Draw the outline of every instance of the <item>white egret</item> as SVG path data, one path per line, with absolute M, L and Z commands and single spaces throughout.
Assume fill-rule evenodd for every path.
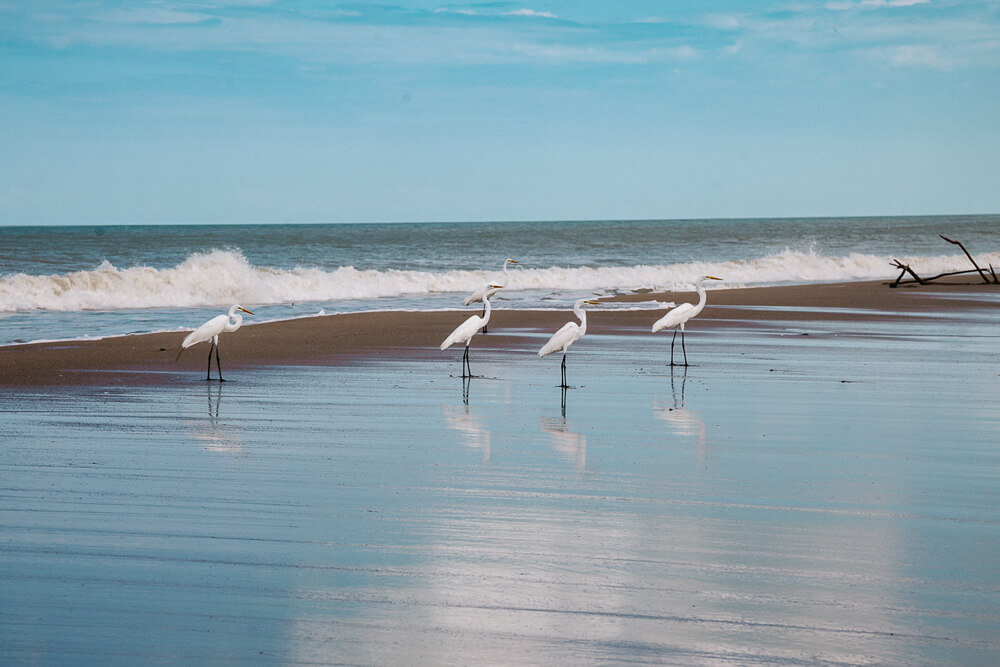
M 253 312 L 238 305 L 233 305 L 226 315 L 219 315 L 207 321 L 186 336 L 181 345 L 181 351 L 201 342 L 211 341 L 208 356 L 208 366 L 206 380 L 211 380 L 210 373 L 212 354 L 214 349 L 220 383 L 224 380 L 221 374 L 221 366 L 219 358 L 218 346 L 219 334 L 226 332 L 233 332 L 239 329 L 243 321 L 243 317 L 238 311 L 253 315 Z
M 682 347 L 684 355 L 684 366 L 688 366 L 684 337 L 685 323 L 700 313 L 705 306 L 707 298 L 703 284 L 704 280 L 723 280 L 719 278 L 706 275 L 698 279 L 695 284 L 699 299 L 698 304 L 684 303 L 679 305 L 669 311 L 652 325 L 651 331 L 655 333 L 665 328 L 675 328 L 671 346 L 671 360 L 670 365 L 674 367 L 674 345 L 677 334 L 677 327 L 681 331 Z
M 504 263 L 502 270 L 504 275 L 501 283 L 486 285 L 475 290 L 464 299 L 464 305 L 468 306 L 474 303 L 483 301 L 484 297 L 491 298 L 501 289 L 505 287 L 508 281 L 508 264 L 519 264 L 515 259 L 507 258 Z M 487 327 L 483 326 L 483 333 L 487 333 Z M 485 317 L 485 302 L 484 304 L 483 314 Z
M 580 299 L 574 304 L 573 311 L 581 323 L 569 321 L 558 330 L 538 352 L 538 356 L 542 358 L 558 350 L 562 350 L 563 354 L 561 366 L 562 383 L 560 386 L 564 388 L 568 387 L 566 380 L 566 353 L 571 345 L 585 335 L 587 325 L 586 314 L 582 308 L 583 304 L 599 305 L 600 301 Z
M 477 302 L 481 302 L 484 296 L 488 297 L 492 297 L 507 284 L 508 275 L 508 264 L 519 264 L 515 259 L 507 258 L 504 263 L 502 271 L 504 272 L 503 282 L 493 284 L 485 285 L 477 289 L 464 299 L 464 305 L 467 306 Z
M 486 326 L 491 314 L 491 307 L 488 294 L 484 292 L 483 302 L 484 306 L 483 315 L 472 315 L 455 329 L 441 344 L 440 349 L 444 350 L 456 343 L 465 343 L 465 348 L 463 356 L 462 377 L 472 377 L 469 361 L 469 345 L 473 336 Z M 491 283 L 486 289 L 495 288 L 499 289 L 502 287 Z M 465 374 L 468 367 L 468 375 Z

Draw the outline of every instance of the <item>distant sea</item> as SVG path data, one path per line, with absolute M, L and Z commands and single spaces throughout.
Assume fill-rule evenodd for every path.
M 71 339 L 190 328 L 238 302 L 257 313 L 247 321 L 258 322 L 326 313 L 384 310 L 432 310 L 463 307 L 462 297 L 487 281 L 502 279 L 501 267 L 506 257 L 515 258 L 496 308 L 564 308 L 579 296 L 651 290 L 690 288 L 696 278 L 706 273 L 721 276 L 728 287 L 894 278 L 898 272 L 889 262 L 896 257 L 928 275 L 970 267 L 960 249 L 941 240 L 940 233 L 963 242 L 982 265 L 1000 266 L 1000 215 L 962 216 L 771 219 L 279 225 L 100 226 L 0 227 L 0 343 Z

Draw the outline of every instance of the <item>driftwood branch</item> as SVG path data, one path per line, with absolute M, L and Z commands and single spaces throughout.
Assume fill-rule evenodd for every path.
M 894 288 L 902 284 L 910 284 L 915 283 L 924 285 L 941 278 L 976 273 L 987 284 L 1000 284 L 1000 281 L 991 263 L 989 270 L 992 280 L 987 275 L 986 271 L 980 267 L 972 256 L 961 242 L 939 235 L 942 239 L 961 248 L 975 268 L 967 270 L 942 273 L 932 277 L 926 278 L 921 277 L 908 265 L 904 264 L 897 259 L 893 259 L 891 264 L 902 271 L 895 281 L 889 285 Z M 913 279 L 903 280 L 906 274 L 910 275 Z
M 984 270 L 979 267 L 975 260 L 962 243 L 958 241 L 950 239 L 942 235 L 939 236 L 944 240 L 952 244 L 958 245 L 963 251 L 978 272 L 984 283 L 989 284 L 989 280 L 986 275 Z
M 923 285 L 928 284 L 936 280 L 943 278 L 977 273 L 976 269 L 970 269 L 966 270 L 942 273 L 926 278 L 918 277 L 912 271 L 908 265 L 903 265 L 897 264 L 898 260 L 894 260 L 893 265 L 904 270 L 894 283 L 890 284 L 890 288 L 902 284 L 911 284 L 915 283 Z M 904 280 L 902 278 L 907 272 L 916 277 L 912 279 Z
M 920 284 L 925 284 L 925 281 L 918 276 L 908 265 L 901 263 L 898 259 L 894 259 L 892 264 L 901 270 L 901 273 L 890 287 L 896 287 L 901 283 L 903 276 L 908 273 L 913 277 L 914 281 L 906 281 L 911 282 L 915 281 Z

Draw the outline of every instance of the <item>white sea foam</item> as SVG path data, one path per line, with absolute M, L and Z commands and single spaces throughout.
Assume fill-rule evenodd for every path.
M 13 274 L 0 278 L 0 312 L 22 312 L 35 310 L 68 311 L 227 306 L 233 303 L 256 305 L 355 300 L 400 297 L 411 298 L 434 293 L 464 293 L 499 276 L 497 272 L 473 271 L 359 270 L 349 266 L 330 270 L 304 267 L 289 269 L 254 266 L 238 251 L 218 250 L 194 254 L 175 267 L 160 269 L 148 267 L 118 268 L 105 261 L 94 269 L 54 275 Z M 691 289 L 694 278 L 707 273 L 725 278 L 726 286 L 777 284 L 891 278 L 899 272 L 890 265 L 891 257 L 859 254 L 840 257 L 788 250 L 756 259 L 673 264 L 571 268 L 553 266 L 536 268 L 524 266 L 511 272 L 505 295 L 514 301 L 518 290 L 543 290 L 555 293 L 586 290 Z M 969 262 L 962 254 L 898 258 L 926 275 L 969 268 Z M 980 265 L 1000 265 L 1000 252 L 977 256 Z

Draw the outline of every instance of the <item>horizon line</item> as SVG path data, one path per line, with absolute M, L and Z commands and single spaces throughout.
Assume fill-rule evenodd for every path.
M 419 220 L 405 221 L 395 220 L 373 221 L 303 221 L 181 222 L 150 222 L 128 223 L 115 222 L 101 223 L 86 222 L 16 223 L 0 223 L 0 228 L 29 227 L 172 227 L 231 226 L 284 226 L 337 225 L 390 225 L 429 224 L 448 225 L 488 224 L 599 223 L 665 222 L 694 222 L 812 220 L 818 221 L 829 220 L 891 218 L 967 218 L 1000 216 L 1000 212 L 974 213 L 869 214 L 837 215 L 798 215 L 730 217 L 726 216 L 659 218 L 581 218 L 465 220 Z

